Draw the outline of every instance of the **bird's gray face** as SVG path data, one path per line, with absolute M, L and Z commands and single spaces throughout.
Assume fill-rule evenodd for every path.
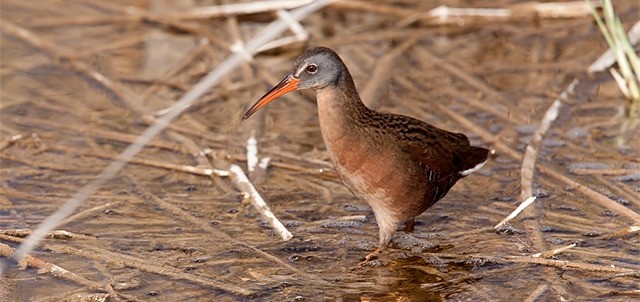
M 318 46 L 309 49 L 297 58 L 289 74 L 261 98 L 243 115 L 243 119 L 247 119 L 261 108 L 281 96 L 289 92 L 297 90 L 310 89 L 318 90 L 326 87 L 332 85 L 336 86 L 345 75 L 346 71 L 344 64 L 337 54 L 332 50 L 325 47 Z
M 320 53 L 307 57 L 302 57 L 297 60 L 293 66 L 291 72 L 291 77 L 298 79 L 297 90 L 310 89 L 321 89 L 338 81 L 342 75 L 344 68 L 341 61 L 332 53 Z

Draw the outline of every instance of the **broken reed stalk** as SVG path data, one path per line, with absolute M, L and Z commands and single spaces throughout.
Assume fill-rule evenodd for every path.
M 250 199 L 254 208 L 258 211 L 265 221 L 269 223 L 282 239 L 286 241 L 291 239 L 293 236 L 277 218 L 263 199 L 240 167 L 236 165 L 232 165 L 229 167 L 230 177 L 235 181 L 238 186 L 245 194 L 245 199 Z
M 186 93 L 171 107 L 172 111 L 156 120 L 154 124 L 148 128 L 130 145 L 119 155 L 117 160 L 113 162 L 100 173 L 90 182 L 81 189 L 55 212 L 39 224 L 31 235 L 20 246 L 11 257 L 14 261 L 18 261 L 31 252 L 39 242 L 63 220 L 74 212 L 80 205 L 120 171 L 137 154 L 143 149 L 146 144 L 162 131 L 191 104 L 207 92 L 211 87 L 215 85 L 225 76 L 245 60 L 241 54 L 234 53 L 221 62 L 218 67 L 210 72 L 190 90 Z M 289 28 L 285 21 L 279 19 L 266 26 L 251 39 L 245 46 L 246 51 L 253 52 L 263 45 L 269 42 Z M 322 8 L 333 1 L 330 0 L 317 0 L 308 5 L 295 10 L 290 14 L 294 19 L 299 20 Z M 0 29 L 3 33 L 29 39 L 33 36 L 28 30 L 0 19 Z M 0 266 L 0 276 L 4 273 L 6 267 L 3 262 Z
M 469 20 L 481 18 L 493 20 L 500 19 L 522 18 L 524 16 L 534 16 L 538 18 L 572 18 L 583 17 L 589 14 L 589 5 L 583 1 L 575 1 L 552 3 L 541 3 L 532 1 L 512 5 L 507 8 L 475 8 L 453 7 L 442 5 L 424 12 L 413 13 L 399 22 L 397 26 L 406 27 L 418 21 L 425 21 L 430 24 L 444 25 L 445 24 L 454 24 L 463 25 Z

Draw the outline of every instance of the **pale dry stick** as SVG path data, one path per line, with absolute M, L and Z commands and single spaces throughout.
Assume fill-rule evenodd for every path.
M 610 238 L 620 237 L 624 237 L 630 235 L 640 232 L 640 225 L 632 225 L 617 231 L 608 236 Z
M 248 296 L 255 293 L 255 289 L 247 289 L 248 285 L 239 286 L 230 284 L 199 276 L 183 272 L 182 270 L 154 261 L 139 258 L 102 249 L 94 246 L 84 245 L 80 248 L 72 247 L 68 245 L 51 244 L 47 244 L 47 249 L 54 251 L 52 252 L 62 253 L 79 256 L 120 267 L 127 267 L 139 269 L 139 270 L 169 277 L 175 279 L 193 282 L 200 285 L 214 288 L 238 295 L 244 296 Z
M 94 240 L 98 238 L 94 237 L 75 233 L 64 230 L 55 230 L 48 234 L 46 238 L 57 239 L 61 239 L 65 240 L 70 239 L 76 239 L 87 240 L 87 239 Z M 0 233 L 10 236 L 18 237 L 23 238 L 31 235 L 32 231 L 31 229 L 4 229 Z
M 281 9 L 276 11 L 277 16 L 281 19 L 289 24 L 290 30 L 294 35 L 278 39 L 266 44 L 258 49 L 258 52 L 261 52 L 273 49 L 294 43 L 307 41 L 309 36 L 308 33 L 300 23 L 291 17 L 287 11 Z
M 87 218 L 94 216 L 99 213 L 103 213 L 106 210 L 112 208 L 117 208 L 124 204 L 130 202 L 127 200 L 120 200 L 118 201 L 108 202 L 82 211 L 70 216 L 65 219 L 61 221 L 59 226 L 63 226 L 68 224 L 74 222 Z
M 167 125 L 181 114 L 185 105 L 191 104 L 231 71 L 244 59 L 239 55 L 233 54 L 220 64 L 174 104 L 175 110 L 159 119 L 142 134 L 119 156 L 117 161 L 113 162 L 98 175 L 95 179 L 85 186 L 52 215 L 46 218 L 17 250 L 11 258 L 18 260 L 30 253 L 46 234 L 55 228 L 61 221 L 67 217 L 100 187 L 113 177 L 154 137 L 164 129 Z M 246 48 L 251 52 L 272 39 L 287 29 L 287 25 L 281 20 L 277 20 L 263 28 L 252 40 L 247 43 Z M 291 15 L 296 19 L 301 19 L 329 4 L 332 0 L 318 0 L 309 5 L 296 10 Z M 26 31 L 0 19 L 0 28 L 4 31 L 9 27 L 9 31 L 24 36 Z M 0 264 L 0 276 L 6 268 L 5 264 Z M 32 35 L 27 32 L 27 36 Z
M 202 148 L 198 145 L 192 139 L 187 136 L 174 131 L 167 131 L 166 134 L 171 138 L 181 143 L 186 149 L 190 151 L 191 155 L 194 156 L 196 161 L 200 167 L 205 167 L 213 172 L 222 172 L 223 174 L 227 171 L 221 171 L 213 168 L 211 163 L 206 155 L 202 153 Z M 215 185 L 213 189 L 219 192 L 224 193 L 232 192 L 233 190 L 226 182 L 222 180 L 214 174 L 209 174 L 210 177 Z
M 235 182 L 238 187 L 244 192 L 246 198 L 250 199 L 254 207 L 267 223 L 269 223 L 276 232 L 282 239 L 286 241 L 290 240 L 293 236 L 277 218 L 249 180 L 240 167 L 236 165 L 231 165 L 229 168 L 230 176 Z
M 376 6 L 367 1 L 353 0 L 347 1 L 335 1 L 332 5 L 331 3 L 331 8 L 337 9 L 354 10 L 362 12 L 367 12 L 386 15 L 397 17 L 405 17 L 414 13 L 414 11 L 410 9 L 403 8 L 399 6 L 394 6 L 376 3 Z
M 533 179 L 537 157 L 546 133 L 558 116 L 563 105 L 567 103 L 569 97 L 575 93 L 575 88 L 579 81 L 580 80 L 574 79 L 569 85 L 553 103 L 546 112 L 539 126 L 534 133 L 531 139 L 527 145 L 523 156 L 521 168 L 521 190 L 520 199 L 523 200 L 533 195 Z
M 610 48 L 609 48 L 594 62 L 588 67 L 587 71 L 592 74 L 594 73 L 601 72 L 606 70 L 616 62 L 615 56 Z M 637 44 L 640 39 L 640 20 L 631 27 L 627 33 L 628 38 L 631 45 Z
M 494 227 L 495 231 L 501 227 L 510 221 L 514 218 L 536 200 L 536 196 L 530 196 L 525 200 L 510 214 L 496 225 Z
M 544 258 L 546 259 L 554 256 L 568 250 L 573 248 L 577 245 L 573 243 L 566 246 L 551 250 L 533 254 L 531 257 L 536 258 Z
M 314 175 L 318 175 L 325 178 L 330 179 L 339 179 L 339 175 L 331 168 L 309 168 L 293 164 L 290 164 L 286 162 L 273 160 L 272 161 L 270 157 L 266 157 L 261 160 L 261 162 L 269 160 L 268 164 L 274 167 L 280 168 L 292 171 L 304 173 Z M 234 156 L 229 155 L 229 159 L 240 161 L 247 161 L 245 156 L 234 155 Z
M 55 277 L 70 281 L 95 290 L 105 291 L 105 285 L 99 283 L 88 279 L 82 276 L 67 270 L 52 263 L 44 261 L 43 260 L 33 256 L 27 256 L 20 261 L 20 265 L 26 267 L 36 268 L 40 274 L 49 274 Z M 14 254 L 15 250 L 6 244 L 0 243 L 0 257 L 7 258 Z M 6 239 L 4 234 L 1 239 Z
M 229 48 L 232 52 L 244 54 L 245 58 L 245 62 L 241 66 L 241 72 L 243 80 L 248 80 L 252 78 L 253 71 L 250 64 L 253 60 L 253 56 L 244 49 L 244 39 L 241 30 L 240 26 L 236 17 L 228 17 L 227 20 L 228 29 L 227 32 L 229 32 L 233 41 L 233 42 Z
M 640 169 L 624 169 L 620 168 L 622 169 L 575 169 L 571 170 L 571 173 L 579 175 L 620 175 L 636 173 L 640 173 Z
M 468 19 L 475 18 L 479 18 L 491 20 L 502 19 L 508 19 L 530 15 L 545 19 L 550 18 L 554 19 L 559 18 L 573 18 L 584 17 L 590 15 L 590 11 L 589 7 L 585 1 L 569 1 L 571 2 L 550 3 L 528 2 L 520 3 L 507 8 L 474 8 L 452 7 L 442 5 L 424 12 L 415 13 L 403 19 L 398 23 L 397 27 L 405 27 L 419 21 L 424 21 L 431 24 L 443 25 L 448 24 L 453 24 L 464 25 Z
M 565 269 L 573 269 L 585 271 L 599 272 L 622 273 L 640 274 L 640 270 L 637 270 L 607 265 L 601 265 L 563 260 L 557 260 L 541 258 L 525 257 L 514 256 L 512 257 L 490 257 L 489 259 L 504 263 L 505 262 L 520 263 L 537 264 Z
M 255 137 L 255 132 L 253 129 L 248 139 L 247 140 L 246 153 L 246 157 L 247 169 L 250 175 L 254 173 L 255 168 L 259 162 L 258 155 L 257 141 Z
M 450 7 L 445 5 L 441 5 L 437 7 L 424 12 L 413 13 L 398 22 L 397 27 L 405 27 L 419 21 L 428 21 L 439 25 L 450 24 L 456 24 L 461 25 L 465 24 L 464 17 L 480 17 L 490 19 L 502 19 L 509 18 L 513 15 L 510 9 L 491 8 L 462 8 Z
M 524 301 L 525 302 L 533 302 L 537 301 L 539 297 L 543 295 L 547 290 L 548 289 L 548 285 L 546 284 L 541 284 L 543 285 L 539 285 Z
M 381 104 L 381 99 L 384 89 L 389 86 L 383 84 L 387 83 L 393 74 L 392 70 L 397 66 L 396 61 L 402 56 L 414 45 L 418 42 L 419 36 L 415 35 L 410 37 L 402 43 L 386 53 L 378 59 L 376 64 L 366 84 L 360 94 L 362 99 L 369 108 L 374 109 L 378 108 Z
M 227 171 L 211 168 L 204 168 L 187 165 L 175 164 L 147 159 L 137 158 L 132 158 L 129 163 L 176 171 L 178 171 L 192 174 L 206 176 L 214 176 L 225 177 L 229 175 Z M 118 156 L 104 153 L 84 152 L 80 152 L 73 148 L 58 146 L 50 147 L 51 150 L 61 151 L 75 155 L 96 157 L 98 158 L 116 160 Z
M 0 142 L 0 151 L 1 151 L 10 146 L 14 144 L 18 141 L 24 138 L 25 138 L 25 136 L 21 134 L 15 134 L 17 135 L 12 135 L 12 136 Z
M 572 189 L 598 203 L 602 206 L 613 211 L 624 215 L 636 222 L 640 222 L 640 215 L 632 210 L 622 205 L 615 202 L 602 194 L 576 182 L 548 167 L 543 165 L 538 165 L 539 172 L 546 174 L 572 188 Z M 484 141 L 492 143 L 497 150 L 513 159 L 517 160 L 522 157 L 521 153 L 513 149 L 504 143 L 495 139 L 494 135 L 480 127 L 462 115 L 442 105 L 435 104 L 439 109 L 461 125 L 473 131 L 481 137 Z
M 351 215 L 349 216 L 343 216 L 331 219 L 326 219 L 313 221 L 308 223 L 306 227 L 315 226 L 320 226 L 325 224 L 326 223 L 330 223 L 338 221 L 350 221 L 365 222 L 368 218 L 364 215 Z
M 182 19 L 210 19 L 220 17 L 227 17 L 239 15 L 252 14 L 275 11 L 285 9 L 294 9 L 308 4 L 312 2 L 312 0 L 288 0 L 284 1 L 280 0 L 271 0 L 267 1 L 259 1 L 211 6 L 203 6 L 195 8 L 188 12 L 176 14 L 172 14 L 171 17 Z

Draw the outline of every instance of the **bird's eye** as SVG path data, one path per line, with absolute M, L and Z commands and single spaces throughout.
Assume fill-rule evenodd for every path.
M 306 67 L 306 71 L 311 74 L 312 74 L 316 73 L 317 69 L 317 65 L 313 64 L 311 64 Z

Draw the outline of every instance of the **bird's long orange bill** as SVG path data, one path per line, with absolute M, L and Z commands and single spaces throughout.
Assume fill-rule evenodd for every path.
M 269 91 L 252 106 L 243 116 L 243 120 L 247 119 L 256 112 L 263 107 L 272 101 L 285 94 L 292 91 L 297 90 L 298 84 L 300 80 L 290 75 L 286 77 Z

